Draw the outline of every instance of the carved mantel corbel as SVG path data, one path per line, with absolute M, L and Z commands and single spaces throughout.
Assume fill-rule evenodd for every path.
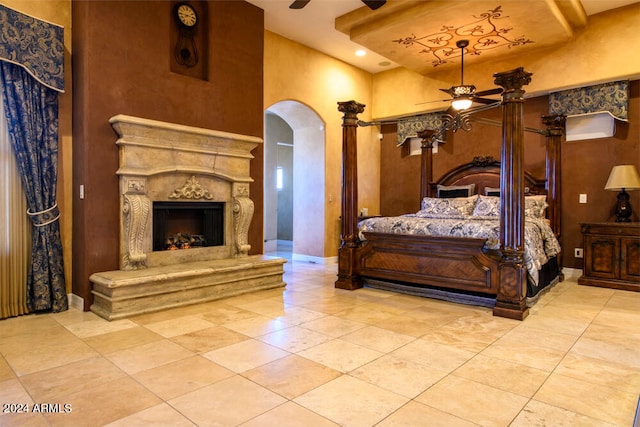
M 235 256 L 247 256 L 251 247 L 248 243 L 248 234 L 249 228 L 254 212 L 254 203 L 249 197 L 249 184 L 241 183 L 243 184 L 234 184 L 233 189 L 233 222 L 235 233 Z
M 147 235 L 147 227 L 149 223 L 149 217 L 151 213 L 151 201 L 146 193 L 146 178 L 125 178 L 123 181 L 123 194 L 121 198 L 121 205 L 123 220 L 122 225 L 123 229 L 121 234 L 123 239 L 120 243 L 121 252 L 120 261 L 120 270 L 132 270 L 146 268 L 145 236 Z

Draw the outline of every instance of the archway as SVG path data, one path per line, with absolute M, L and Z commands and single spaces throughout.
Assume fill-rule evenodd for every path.
M 278 219 L 276 177 L 278 142 L 282 146 L 290 143 L 278 139 L 286 139 L 287 131 L 275 126 L 269 125 L 278 122 L 268 118 L 270 114 L 278 117 L 291 129 L 293 154 L 291 182 L 293 187 L 292 210 L 292 259 L 322 262 L 324 258 L 325 208 L 324 202 L 325 186 L 325 126 L 318 114 L 307 106 L 297 101 L 286 100 L 275 103 L 265 111 L 265 187 L 264 191 L 265 203 L 265 251 L 272 247 L 271 240 L 277 235 Z

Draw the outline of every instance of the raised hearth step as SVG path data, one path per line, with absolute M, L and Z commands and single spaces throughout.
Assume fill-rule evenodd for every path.
M 94 301 L 90 308 L 92 312 L 108 320 L 114 320 L 151 312 L 214 300 L 256 291 L 284 287 L 283 277 L 285 259 L 259 255 L 219 260 L 202 261 L 134 270 L 119 270 L 96 273 L 90 276 Z

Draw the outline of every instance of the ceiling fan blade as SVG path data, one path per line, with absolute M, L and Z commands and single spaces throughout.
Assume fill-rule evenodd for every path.
M 474 97 L 472 98 L 473 102 L 475 102 L 485 104 L 492 104 L 501 102 L 500 100 L 485 98 Z
M 477 96 L 485 96 L 489 95 L 498 94 L 502 93 L 503 89 L 499 88 L 495 88 L 493 89 L 477 92 L 474 94 Z
M 361 0 L 364 4 L 368 6 L 371 10 L 375 10 L 379 8 L 385 4 L 387 0 Z
M 291 9 L 301 9 L 305 7 L 310 1 L 311 0 L 296 0 L 288 7 Z
M 454 96 L 453 92 L 453 88 L 445 89 L 440 88 L 439 90 L 448 94 L 452 97 Z
M 431 103 L 442 102 L 449 102 L 452 100 L 448 99 L 445 99 L 441 100 L 436 100 L 426 101 L 418 103 L 414 104 L 416 105 L 419 105 Z

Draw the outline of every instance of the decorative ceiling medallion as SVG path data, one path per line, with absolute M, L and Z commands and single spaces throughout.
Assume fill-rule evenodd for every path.
M 472 15 L 475 20 L 458 27 L 444 24 L 438 32 L 418 37 L 414 33 L 410 36 L 391 41 L 405 46 L 407 48 L 414 47 L 423 48 L 417 53 L 426 55 L 434 68 L 451 62 L 461 56 L 461 52 L 456 45 L 457 40 L 464 38 L 470 41 L 469 46 L 465 48 L 465 55 L 473 55 L 478 56 L 487 51 L 505 47 L 510 48 L 535 42 L 523 36 L 511 39 L 507 35 L 514 28 L 501 28 L 496 21 L 510 17 L 504 16 L 500 5 L 478 16 Z

